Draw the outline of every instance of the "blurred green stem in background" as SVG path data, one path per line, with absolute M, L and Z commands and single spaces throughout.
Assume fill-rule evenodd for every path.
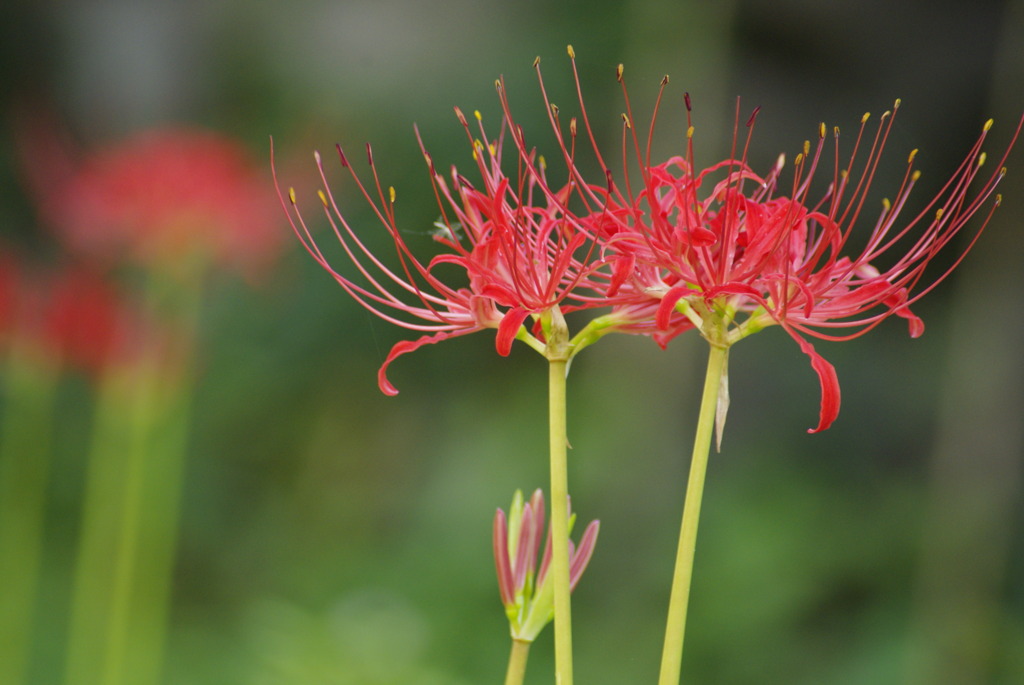
M 146 307 L 161 328 L 169 326 L 174 337 L 171 343 L 150 341 L 127 363 L 113 364 L 101 381 L 87 476 L 77 563 L 75 572 L 65 679 L 66 685 L 152 685 L 160 681 L 178 527 L 188 433 L 193 349 L 200 301 L 199 279 L 170 282 L 150 273 Z
M 0 441 L 0 684 L 19 685 L 25 681 L 30 659 L 37 585 L 42 550 L 53 416 L 54 391 L 57 383 L 56 366 L 48 360 L 36 357 L 27 345 L 19 345 L 15 342 L 10 350 L 4 378 L 6 382 Z
M 723 371 L 728 353 L 728 347 L 711 344 L 694 443 L 672 585 L 659 680 L 659 685 L 675 685 L 679 684 L 686 622 L 700 510 Z

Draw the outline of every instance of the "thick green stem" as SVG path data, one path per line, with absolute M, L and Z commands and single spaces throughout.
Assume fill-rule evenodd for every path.
M 554 595 L 554 620 L 556 685 L 571 685 L 573 681 L 569 561 L 567 443 L 566 412 L 566 376 L 569 353 L 568 328 L 557 306 L 551 312 L 551 324 L 547 334 L 547 356 L 549 360 L 549 425 L 552 558 L 550 572 L 552 576 Z
M 528 656 L 531 642 L 513 639 L 505 681 L 505 685 L 522 685 L 524 680 Z
M 679 685 L 681 662 L 699 516 L 706 471 L 714 426 L 716 408 L 723 368 L 728 350 L 724 347 L 712 345 L 710 351 L 692 456 L 672 585 L 668 617 L 658 685 Z

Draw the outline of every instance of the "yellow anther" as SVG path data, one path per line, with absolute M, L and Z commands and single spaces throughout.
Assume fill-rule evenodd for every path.
M 479 110 L 474 110 L 474 114 L 475 118 L 479 121 L 482 121 L 482 115 Z
M 670 81 L 670 78 L 668 74 L 665 74 L 661 82 L 661 85 L 664 86 L 668 85 Z
M 900 107 L 901 103 L 901 99 L 897 98 L 895 101 L 893 108 L 893 111 L 897 110 Z
M 886 111 L 885 111 L 881 117 L 884 120 L 891 116 L 892 112 L 893 111 L 888 110 Z
M 911 179 L 912 182 L 916 182 L 920 178 L 921 174 L 921 170 L 917 170 L 912 174 Z
M 474 161 L 478 161 L 479 159 L 477 148 L 476 149 L 475 145 L 472 151 L 472 157 Z
M 944 214 L 944 209 L 940 208 L 936 211 L 935 215 L 935 219 L 936 221 L 941 220 Z
M 577 120 L 574 116 L 570 121 L 570 133 L 574 138 L 577 134 Z
M 556 117 L 558 116 L 559 112 L 559 108 L 556 104 L 552 103 L 550 106 L 551 113 Z
M 501 80 L 497 78 L 494 82 L 496 89 L 499 93 L 502 91 L 502 87 Z
M 536 67 L 540 64 L 541 59 L 540 56 L 536 56 L 533 62 L 533 66 Z
M 686 135 L 687 135 L 687 139 L 692 139 L 692 138 L 694 134 L 694 125 L 693 127 L 692 125 L 688 127 Z
M 395 202 L 396 196 L 396 192 L 394 187 L 393 186 L 389 186 L 389 195 L 390 201 L 392 204 Z
M 821 122 L 819 128 L 819 138 L 823 139 L 826 135 L 826 126 L 824 122 Z
M 627 115 L 628 114 L 622 113 L 621 116 L 626 126 L 626 127 L 631 129 L 631 123 Z
M 1005 176 L 1007 172 L 1007 168 L 1006 167 L 1002 167 L 999 173 L 1000 178 L 1004 177 Z
M 621 82 L 623 78 L 624 69 L 624 65 L 622 63 L 618 63 L 616 70 L 616 77 L 617 81 Z
M 296 196 L 294 188 L 290 187 L 289 190 L 289 197 L 290 201 L 293 205 L 296 204 Z
M 833 130 L 833 133 L 834 137 L 838 138 L 840 134 L 840 128 L 836 125 Z
M 1002 199 L 1001 193 L 996 195 L 995 206 L 997 207 L 1001 205 Z
M 324 207 L 328 207 L 328 200 L 325 194 L 322 190 L 318 190 L 318 195 Z
M 888 213 L 891 208 L 891 204 L 889 199 L 884 197 L 882 202 L 885 213 Z
M 544 156 L 540 155 L 538 159 L 539 165 L 542 169 L 546 169 L 546 160 Z
M 488 144 L 488 149 L 492 157 L 496 155 L 496 147 L 493 142 Z
M 867 122 L 870 117 L 870 112 L 867 112 L 863 115 L 861 120 L 862 124 Z
M 796 157 L 794 161 L 794 166 L 799 167 L 802 163 L 804 159 L 804 157 L 803 153 L 799 153 Z
M 977 166 L 980 167 L 984 164 L 987 158 L 987 153 L 983 152 L 978 156 Z
M 849 172 L 846 170 L 842 170 L 840 173 L 840 177 L 841 181 L 845 182 L 849 175 Z
M 912 164 L 918 152 L 918 149 L 913 149 L 909 155 L 908 158 L 908 164 Z
M 989 131 L 994 122 L 994 120 L 990 118 L 984 125 L 983 128 L 983 132 L 985 132 Z
M 572 45 L 570 43 L 567 47 L 568 56 L 572 59 L 575 59 L 575 53 Z
M 806 139 L 803 146 L 803 152 L 804 156 L 808 156 L 809 155 L 810 147 L 810 142 Z

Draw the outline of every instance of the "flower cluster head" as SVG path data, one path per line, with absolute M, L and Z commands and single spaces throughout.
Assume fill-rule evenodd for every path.
M 512 639 L 531 643 L 554 616 L 554 586 L 548 574 L 551 558 L 551 535 L 549 530 L 543 556 L 539 556 L 545 521 L 545 510 L 543 492 L 537 488 L 528 502 L 524 502 L 522 491 L 516 490 L 508 516 L 501 508 L 497 509 L 494 521 L 493 545 L 500 595 L 509 621 Z M 570 589 L 574 589 L 585 569 L 593 553 L 599 529 L 599 521 L 590 521 L 582 536 L 578 548 L 569 540 Z M 569 514 L 569 530 L 571 534 L 576 514 Z
M 394 220 L 395 189 L 383 189 L 367 145 L 373 183 L 364 187 L 339 145 L 338 157 L 396 244 L 399 266 L 392 270 L 369 251 L 346 221 L 328 187 L 320 156 L 315 156 L 325 185 L 319 199 L 338 239 L 364 282 L 332 269 L 299 213 L 294 190 L 279 195 L 297 236 L 316 260 L 360 303 L 384 319 L 427 335 L 394 346 L 379 374 L 380 387 L 389 395 L 397 392 L 384 375 L 393 358 L 429 343 L 487 328 L 497 328 L 497 350 L 505 355 L 516 338 L 543 352 L 549 313 L 605 308 L 571 340 L 569 356 L 612 331 L 647 335 L 663 346 L 680 334 L 694 329 L 712 345 L 725 349 L 765 327 L 779 325 L 809 358 L 821 385 L 821 410 L 815 432 L 827 429 L 839 413 L 840 393 L 836 370 L 817 352 L 809 338 L 842 341 L 862 335 L 893 315 L 907 320 L 911 337 L 922 335 L 925 326 L 910 307 L 951 273 L 977 240 L 1002 198 L 994 192 L 1005 173 L 1004 163 L 1021 130 L 1022 119 L 1000 161 L 987 165 L 983 144 L 993 122 L 988 121 L 954 173 L 923 206 L 907 202 L 922 173 L 915 168 L 916 150 L 907 155 L 902 183 L 875 210 L 868 194 L 881 165 L 900 102 L 875 120 L 865 113 L 847 151 L 841 150 L 839 128 L 822 124 L 788 165 L 783 156 L 763 174 L 746 157 L 759 108 L 743 122 L 738 100 L 730 156 L 703 168 L 696 165 L 691 101 L 685 93 L 685 149 L 661 162 L 652 161 L 654 131 L 669 81 L 665 76 L 650 118 L 646 140 L 640 139 L 621 64 L 614 73 L 623 91 L 621 178 L 617 182 L 597 143 L 570 48 L 579 112 L 565 123 L 561 108 L 549 100 L 537 58 L 535 64 L 565 181 L 550 184 L 548 163 L 526 144 L 523 129 L 514 122 L 503 80 L 496 81 L 504 115 L 498 135 L 489 139 L 478 113 L 475 131 L 458 108 L 456 114 L 466 131 L 481 182 L 476 186 L 454 168 L 446 178 L 423 151 L 441 211 L 436 238 L 447 251 L 425 263 L 412 254 Z M 437 272 L 446 263 L 462 267 L 469 286 L 452 287 Z M 502 146 L 512 143 L 517 173 L 510 177 L 502 171 Z M 580 159 L 586 153 L 601 171 L 597 181 L 586 179 Z M 940 252 L 954 252 L 935 273 L 929 268 Z M 983 215 L 966 239 L 958 240 L 970 219 Z
M 236 141 L 220 134 L 191 128 L 172 127 L 147 130 L 105 148 L 81 153 L 62 141 L 56 126 L 44 115 L 20 127 L 25 173 L 42 215 L 64 245 L 76 253 L 103 264 L 133 263 L 173 270 L 214 264 L 257 274 L 278 252 L 282 242 L 265 195 L 265 181 L 257 172 L 245 149 Z

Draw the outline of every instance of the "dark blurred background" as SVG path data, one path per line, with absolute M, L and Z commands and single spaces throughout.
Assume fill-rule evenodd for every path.
M 541 150 L 555 156 L 531 62 L 540 54 L 551 99 L 569 105 L 574 98 L 565 45 L 574 45 L 591 120 L 610 157 L 616 157 L 622 104 L 613 69 L 623 61 L 634 109 L 646 119 L 663 73 L 672 79 L 657 138 L 659 157 L 675 153 L 685 133 L 682 92 L 693 95 L 698 163 L 726 155 L 738 94 L 744 112 L 761 105 L 750 163 L 766 171 L 781 151 L 793 156 L 822 120 L 852 133 L 865 110 L 877 114 L 903 100 L 874 202 L 896 191 L 907 152 L 919 147 L 920 201 L 955 169 L 989 115 L 995 118 L 989 157 L 1005 148 L 1024 102 L 1024 1 L 935 0 L 827 2 L 805 0 L 484 2 L 391 0 L 283 3 L 101 0 L 12 4 L 0 26 L 0 105 L 47 102 L 83 146 L 101 146 L 150 127 L 185 122 L 234 136 L 265 161 L 273 134 L 280 174 L 315 218 L 313 150 L 372 142 L 383 182 L 398 189 L 399 217 L 411 234 L 427 231 L 438 214 L 412 129 L 414 121 L 438 164 L 467 163 L 468 150 L 451 106 L 500 118 L 492 80 L 504 74 L 515 113 Z M 503 677 L 508 640 L 490 553 L 491 516 L 519 488 L 547 487 L 545 364 L 523 345 L 503 360 L 487 332 L 422 349 L 391 367 L 399 397 L 381 395 L 375 373 L 391 345 L 412 335 L 376 319 L 350 300 L 296 244 L 258 282 L 221 278 L 205 299 L 165 678 L 172 685 L 354 683 L 494 683 Z M 817 347 L 839 370 L 843 411 L 829 432 L 806 435 L 817 419 L 818 387 L 807 360 L 783 332 L 770 329 L 731 351 L 732 408 L 721 454 L 711 458 L 682 674 L 691 683 L 1018 683 L 1024 681 L 1024 555 L 1021 486 L 1024 331 L 1020 311 L 1024 154 L 1018 149 L 1003 187 L 1005 202 L 963 268 L 915 308 L 928 330 L 916 341 L 896 319 L 853 341 Z M 569 387 L 570 488 L 581 519 L 603 521 L 596 554 L 573 599 L 577 680 L 589 685 L 654 682 L 706 345 L 697 338 L 676 340 L 665 352 L 645 338 L 609 337 L 574 361 Z M 49 496 L 43 578 L 33 642 L 32 683 L 58 683 L 90 417 L 82 380 L 62 383 Z M 11 129 L 5 129 L 0 149 L 0 236 L 44 259 L 53 249 L 22 183 Z M 350 185 L 333 186 L 349 218 L 378 250 L 388 250 L 387 237 Z M 533 649 L 527 683 L 551 682 L 549 630 Z

